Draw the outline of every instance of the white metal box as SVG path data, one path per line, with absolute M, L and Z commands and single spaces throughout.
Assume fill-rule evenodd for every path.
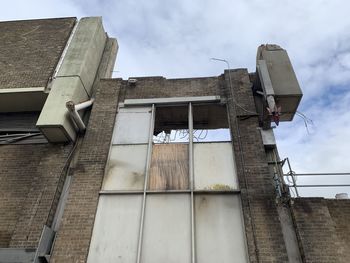
M 302 93 L 292 65 L 286 50 L 277 45 L 268 45 L 262 45 L 258 48 L 257 55 L 257 60 L 264 60 L 266 63 L 270 79 L 273 87 L 275 100 L 277 105 L 281 107 L 281 112 L 280 121 L 291 121 L 296 113 L 298 106 L 302 97 Z

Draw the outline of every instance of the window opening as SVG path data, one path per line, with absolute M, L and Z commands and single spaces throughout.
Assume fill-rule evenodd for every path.
M 181 190 L 188 189 L 189 183 L 189 139 L 188 112 L 188 105 L 184 106 L 162 107 L 157 107 L 155 113 L 155 121 L 152 153 L 151 162 L 149 182 L 149 190 Z
M 226 105 L 213 104 L 209 104 L 205 105 L 193 105 L 193 142 L 204 142 L 227 141 L 231 141 L 230 131 L 227 116 Z
M 174 106 L 172 107 L 157 107 L 156 110 L 155 125 L 153 137 L 153 142 L 157 144 L 164 143 L 189 143 L 188 114 L 188 106 Z

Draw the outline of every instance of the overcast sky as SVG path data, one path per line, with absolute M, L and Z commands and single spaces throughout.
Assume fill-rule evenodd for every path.
M 296 172 L 350 172 L 350 160 L 348 156 L 350 148 L 350 2 L 346 0 L 310 0 L 306 1 L 288 0 L 283 1 L 277 0 L 218 0 L 214 1 L 204 0 L 199 1 L 133 0 L 98 0 L 94 1 L 68 0 L 12 0 L 1 3 L 0 20 L 10 20 L 70 16 L 102 16 L 105 28 L 109 35 L 118 39 L 119 51 L 114 76 L 126 78 L 133 76 L 163 76 L 170 78 L 208 76 L 216 76 L 222 74 L 226 64 L 210 61 L 209 57 L 216 57 L 228 60 L 233 68 L 247 68 L 251 72 L 255 71 L 256 48 L 262 43 L 277 43 L 287 50 L 304 94 L 299 110 L 313 121 L 313 125 L 309 124 L 309 134 L 301 117 L 296 116 L 293 122 L 282 123 L 275 131 L 281 157 L 289 157 Z M 330 182 L 338 182 L 335 178 Z

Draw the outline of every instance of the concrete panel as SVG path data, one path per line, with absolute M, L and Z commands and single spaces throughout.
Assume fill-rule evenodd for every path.
M 34 88 L 29 88 L 7 89 L 0 89 L 0 112 L 14 112 L 35 111 L 41 111 L 42 108 L 48 95 L 48 94 L 44 92 L 45 88 L 43 87 L 38 87 Z
M 141 261 L 144 263 L 176 263 L 180 262 L 185 263 L 191 261 L 191 253 L 190 200 L 190 195 L 184 194 L 158 194 L 147 196 L 144 233 L 142 245 L 142 250 Z M 211 261 L 215 263 L 220 261 Z
M 196 247 L 197 255 L 197 262 L 204 263 L 221 262 L 219 263 L 240 262 L 238 263 L 248 262 L 245 241 L 244 230 L 241 215 L 241 209 L 238 195 L 195 195 L 195 202 Z
M 3 263 L 33 263 L 34 261 L 36 250 L 35 248 L 0 248 L 0 262 Z
M 123 263 L 136 262 L 139 228 L 141 212 L 142 195 L 102 195 L 100 197 L 95 222 L 90 247 L 88 258 L 87 262 L 93 263 L 98 262 L 110 262 Z
M 57 75 L 57 77 L 79 76 L 87 92 L 91 95 L 91 88 L 94 81 L 97 70 L 99 66 L 106 41 L 106 34 L 103 29 L 101 17 L 85 17 L 80 20 L 75 33 L 70 44 Z
M 229 190 L 238 189 L 237 175 L 234 161 L 233 156 L 232 145 L 230 142 L 224 143 L 194 143 L 194 173 L 195 189 L 220 190 Z
M 54 142 L 59 142 L 63 140 L 60 136 L 56 137 L 57 134 L 61 134 L 60 130 L 54 131 L 57 129 L 63 130 L 67 137 L 68 136 L 70 140 L 75 140 L 76 135 L 75 128 L 72 122 L 69 117 L 68 112 L 66 108 L 66 102 L 71 100 L 77 103 L 85 101 L 89 99 L 82 84 L 78 77 L 66 77 L 62 78 L 59 78 L 54 81 L 51 91 L 46 101 L 42 111 L 36 124 L 42 131 L 49 141 Z
M 268 148 L 271 148 L 276 147 L 276 142 L 273 130 L 271 129 L 265 130 L 261 129 L 260 132 L 262 137 L 263 145 Z
M 106 42 L 106 46 L 101 60 L 101 64 L 100 64 L 98 73 L 100 78 L 112 78 L 113 72 L 114 67 L 116 59 L 119 46 L 118 45 L 117 39 L 113 38 L 108 38 Z
M 149 134 L 151 115 L 151 107 L 141 107 L 139 108 L 123 108 L 119 109 L 116 119 L 115 130 L 113 137 L 113 144 L 129 144 L 144 143 L 148 143 L 149 138 Z
M 286 206 L 279 204 L 277 207 L 282 230 L 283 236 L 287 251 L 288 258 L 290 263 L 300 263 L 304 261 L 302 261 L 297 238 L 295 228 L 289 208 Z
M 104 178 L 102 190 L 142 190 L 144 187 L 145 170 L 146 166 L 147 151 L 148 145 L 120 145 L 112 146 L 108 163 L 107 172 Z

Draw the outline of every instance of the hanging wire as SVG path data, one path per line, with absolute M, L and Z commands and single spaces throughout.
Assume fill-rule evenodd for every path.
M 310 125 L 314 126 L 313 120 L 309 118 L 303 113 L 299 111 L 296 111 L 296 115 L 303 119 L 306 130 L 308 134 L 309 135 L 310 135 L 309 126 Z
M 232 83 L 230 71 L 231 70 L 230 65 L 228 61 L 224 59 L 214 58 L 209 58 L 212 60 L 218 61 L 226 63 L 227 67 L 227 68 L 229 72 L 228 77 L 229 75 L 229 81 L 230 87 L 232 90 Z M 250 114 L 257 115 L 257 113 L 255 112 L 250 111 L 246 109 L 237 102 L 233 96 L 233 93 L 231 97 L 231 98 L 234 103 L 237 107 Z
M 156 136 L 153 137 L 153 141 L 156 143 L 165 143 L 178 142 L 185 141 L 190 138 L 189 137 L 189 130 L 185 129 L 180 129 L 182 130 L 171 130 L 170 134 L 163 131 Z M 208 134 L 208 130 L 193 130 L 193 137 L 197 142 L 202 141 L 203 141 L 207 138 Z

